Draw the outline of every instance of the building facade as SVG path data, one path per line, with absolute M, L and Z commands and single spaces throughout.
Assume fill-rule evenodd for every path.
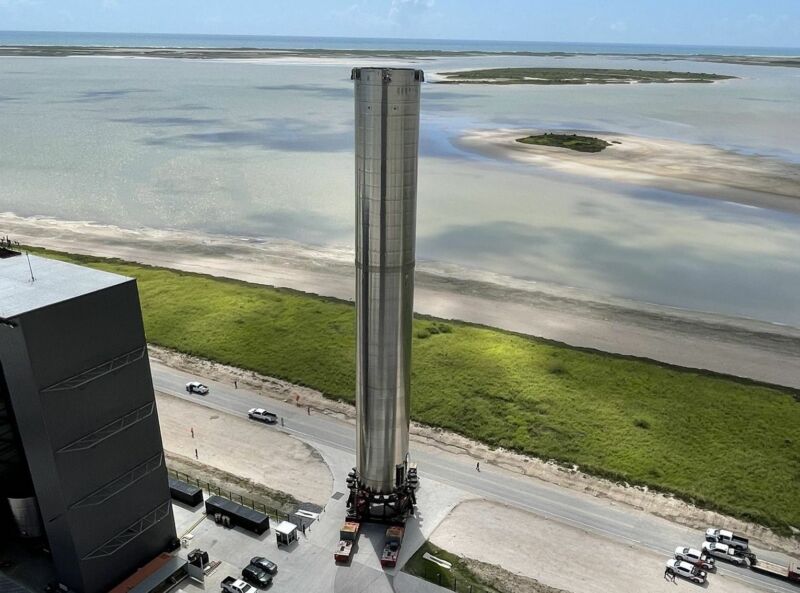
M 0 470 L 14 479 L 0 481 L 0 494 L 5 498 L 19 497 L 31 488 L 60 582 L 79 593 L 99 593 L 107 590 L 174 543 L 176 536 L 166 469 L 136 283 L 133 279 L 45 258 L 12 254 L 0 259 Z

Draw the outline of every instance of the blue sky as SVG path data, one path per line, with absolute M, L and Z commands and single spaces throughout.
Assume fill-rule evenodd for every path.
M 426 38 L 679 44 L 772 46 L 800 47 L 800 0 L 379 0 L 0 0 L 0 30 L 35 30 L 324 36 Z

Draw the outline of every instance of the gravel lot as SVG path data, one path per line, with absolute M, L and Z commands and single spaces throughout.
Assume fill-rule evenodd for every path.
M 331 472 L 318 453 L 310 446 L 282 432 L 275 427 L 213 410 L 169 395 L 157 393 L 156 398 L 164 448 L 168 452 L 194 459 L 196 448 L 200 462 L 292 495 L 302 502 L 310 502 L 323 507 L 334 489 Z
M 674 584 L 663 578 L 666 557 L 636 546 L 618 543 L 557 522 L 541 518 L 533 514 L 481 500 L 462 502 L 435 531 L 430 539 L 436 545 L 453 553 L 501 567 L 508 571 L 532 578 L 546 585 L 575 593 L 651 593 L 683 591 L 696 591 L 705 588 L 719 593 L 749 593 L 754 589 L 721 575 L 710 574 L 709 581 L 704 588 L 678 578 Z

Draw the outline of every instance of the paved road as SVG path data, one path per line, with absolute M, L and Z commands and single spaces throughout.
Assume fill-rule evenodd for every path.
M 681 526 L 638 510 L 484 464 L 480 473 L 476 472 L 473 460 L 466 456 L 437 451 L 435 455 L 415 447 L 412 440 L 411 457 L 419 464 L 421 480 L 432 479 L 487 499 L 529 511 L 617 541 L 643 547 L 664 554 L 665 560 L 679 544 L 698 547 L 703 540 L 702 532 Z M 184 398 L 227 413 L 242 415 L 251 407 L 265 407 L 284 418 L 286 431 L 311 444 L 319 443 L 354 455 L 355 437 L 353 424 L 319 413 L 308 415 L 305 408 L 263 397 L 254 392 L 202 379 L 211 388 L 208 396 L 188 395 L 185 390 L 185 383 L 198 377 L 152 362 L 153 380 L 157 391 Z M 759 589 L 779 593 L 798 593 L 798 587 L 745 569 L 721 563 L 717 572 Z M 759 556 L 786 564 L 789 558 L 781 554 L 765 552 Z

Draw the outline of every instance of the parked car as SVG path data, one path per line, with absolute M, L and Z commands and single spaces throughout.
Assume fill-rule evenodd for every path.
M 692 548 L 679 546 L 675 550 L 674 555 L 676 559 L 683 560 L 700 567 L 705 570 L 711 570 L 715 567 L 715 563 L 714 559 L 709 557 L 705 552 Z
M 260 588 L 264 588 L 270 586 L 272 583 L 273 578 L 269 573 L 258 566 L 251 564 L 242 570 L 242 578 L 249 583 Z
M 258 567 L 270 574 L 275 575 L 278 570 L 277 564 L 271 561 L 264 557 L 254 557 L 250 560 L 250 564 Z
M 231 576 L 227 576 L 221 583 L 221 590 L 227 593 L 257 593 L 257 590 L 243 581 Z
M 197 381 L 193 381 L 186 384 L 186 392 L 193 393 L 201 395 L 205 395 L 209 392 L 209 388 L 203 384 Z
M 251 419 L 273 424 L 277 422 L 278 418 L 276 414 L 269 412 L 264 409 L 260 408 L 253 408 L 248 411 L 248 417 Z
M 744 564 L 747 560 L 747 557 L 737 549 L 722 543 L 710 542 L 703 542 L 702 547 L 703 551 L 712 556 L 718 559 L 722 559 L 735 564 L 740 565 Z
M 696 566 L 684 561 L 675 559 L 671 559 L 666 562 L 666 567 L 675 574 L 699 584 L 705 583 L 707 576 L 707 572 Z

